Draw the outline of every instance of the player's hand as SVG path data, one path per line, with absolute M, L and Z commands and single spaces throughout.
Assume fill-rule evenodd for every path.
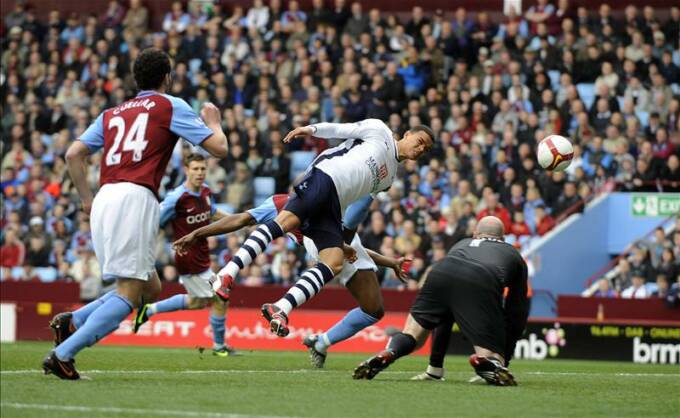
M 83 201 L 82 204 L 82 209 L 85 214 L 89 216 L 90 216 L 91 211 L 92 207 L 92 201 Z
M 304 136 L 311 136 L 314 132 L 314 131 L 311 127 L 307 126 L 303 127 L 300 127 L 296 128 L 288 133 L 283 139 L 282 141 L 285 143 L 290 143 L 294 138 Z
M 180 255 L 184 255 L 187 251 L 190 246 L 193 245 L 196 240 L 196 235 L 192 232 L 182 237 L 174 242 L 172 246 L 173 250 Z
M 207 102 L 203 104 L 200 115 L 206 125 L 210 126 L 213 125 L 221 125 L 221 114 L 219 109 L 213 103 Z
M 410 280 L 410 275 L 408 274 L 408 270 L 413 260 L 402 257 L 397 259 L 392 267 L 395 274 L 400 281 L 405 284 Z
M 350 246 L 346 244 L 343 244 L 343 251 L 345 255 L 345 258 L 348 262 L 353 263 L 357 260 L 357 257 L 356 250 Z

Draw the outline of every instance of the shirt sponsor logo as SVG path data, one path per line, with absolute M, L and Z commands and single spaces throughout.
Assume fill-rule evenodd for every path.
M 189 225 L 206 221 L 209 219 L 210 212 L 206 211 L 198 214 L 197 215 L 187 216 L 186 221 Z
M 373 157 L 369 157 L 366 161 L 366 163 L 372 175 L 372 192 L 376 192 L 378 188 L 381 179 L 380 174 L 380 170 L 377 163 Z

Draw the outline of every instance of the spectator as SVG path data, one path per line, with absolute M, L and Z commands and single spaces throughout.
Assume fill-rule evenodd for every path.
M 19 238 L 16 231 L 13 229 L 6 229 L 4 233 L 3 244 L 0 248 L 0 266 L 2 269 L 2 275 L 1 279 L 5 280 L 12 277 L 12 269 L 23 266 L 26 253 L 25 247 Z
M 666 300 L 670 295 L 671 290 L 669 284 L 667 276 L 663 274 L 656 275 L 656 289 L 649 295 L 653 298 L 658 298 Z
M 523 236 L 530 236 L 531 232 L 530 228 L 524 220 L 524 213 L 520 211 L 513 212 L 513 222 L 510 229 L 509 233 L 513 235 L 518 239 Z
M 105 13 L 100 16 L 99 20 L 102 26 L 115 28 L 119 27 L 125 18 L 126 14 L 126 11 L 122 4 L 117 0 L 110 0 L 107 8 Z
M 77 257 L 71 266 L 69 273 L 72 278 L 81 285 L 81 298 L 86 299 L 90 299 L 95 298 L 99 291 L 101 283 L 101 269 L 98 261 L 91 248 L 82 248 L 77 251 Z
M 598 280 L 598 286 L 597 290 L 593 293 L 593 297 L 609 298 L 613 298 L 617 297 L 616 292 L 610 288 L 610 281 L 605 278 L 601 278 L 603 279 Z
M 243 210 L 250 201 L 251 203 L 253 195 L 252 182 L 248 168 L 246 164 L 239 161 L 236 165 L 235 174 L 229 175 L 227 182 L 227 192 L 225 202 L 238 211 Z
M 647 289 L 645 286 L 645 276 L 643 272 L 637 271 L 632 272 L 632 282 L 631 286 L 622 291 L 621 297 L 625 299 L 645 299 L 649 297 Z
M 545 206 L 540 205 L 535 208 L 534 215 L 534 223 L 536 226 L 536 233 L 538 236 L 542 236 L 548 233 L 555 225 L 555 221 L 553 217 L 547 214 Z
M 360 2 L 355 1 L 351 5 L 351 16 L 347 22 L 345 28 L 345 32 L 357 40 L 359 36 L 369 30 L 369 24 L 368 17 L 362 13 L 362 7 Z
M 255 30 L 263 34 L 266 30 L 269 22 L 269 10 L 264 4 L 263 0 L 254 0 L 253 5 L 249 10 L 245 19 L 246 27 L 250 30 Z
M 85 32 L 77 13 L 71 13 L 68 18 L 66 23 L 66 27 L 62 31 L 60 35 L 60 40 L 65 43 L 70 42 L 72 39 L 81 42 L 84 38 Z
M 542 23 L 546 23 L 551 17 L 555 11 L 554 5 L 549 4 L 548 0 L 537 0 L 537 4 L 530 7 L 527 11 L 525 15 L 525 19 L 530 23 L 530 31 L 532 34 L 536 34 L 538 25 Z
M 632 273 L 630 263 L 624 256 L 618 261 L 617 266 L 615 270 L 617 273 L 613 280 L 614 281 L 616 290 L 620 292 L 632 285 Z
M 680 192 L 680 157 L 674 154 L 669 156 L 665 166 L 662 170 L 661 178 L 662 186 L 664 192 Z
M 667 278 L 674 277 L 680 273 L 680 266 L 678 266 L 677 260 L 675 256 L 671 247 L 664 246 L 663 250 L 662 248 L 660 259 L 655 271 L 659 274 L 663 274 Z
M 148 30 L 149 20 L 148 9 L 142 5 L 142 0 L 130 0 L 130 6 L 126 13 L 122 24 L 125 31 L 126 32 L 135 39 L 140 39 L 145 35 Z
M 615 95 L 616 89 L 618 85 L 619 79 L 618 75 L 614 72 L 612 64 L 606 61 L 602 63 L 601 71 L 601 75 L 596 78 L 595 82 L 595 86 L 596 90 L 600 90 L 601 86 L 607 86 L 610 95 Z
M 183 33 L 191 22 L 190 16 L 185 12 L 181 1 L 173 1 L 171 7 L 171 11 L 166 14 L 163 20 L 162 29 L 167 32 Z
M 511 231 L 511 217 L 509 211 L 498 202 L 498 198 L 496 194 L 490 193 L 485 197 L 484 201 L 486 208 L 480 211 L 477 216 L 477 221 L 486 216 L 496 216 L 503 222 L 505 231 Z
M 676 282 L 672 284 L 668 295 L 666 298 L 666 302 L 669 307 L 675 307 L 680 306 L 680 273 L 676 277 Z
M 582 212 L 584 208 L 583 207 L 583 203 L 577 194 L 577 189 L 575 183 L 569 181 L 564 184 L 564 188 L 563 192 L 559 197 L 555 205 L 555 215 L 557 216 L 561 215 L 565 213 L 569 210 L 577 212 Z M 579 207 L 575 206 L 580 203 Z
M 650 98 L 648 90 L 643 85 L 637 77 L 632 77 L 625 90 L 624 95 L 624 101 L 631 101 L 633 104 L 636 112 L 648 112 L 650 109 Z
M 416 233 L 414 221 L 408 220 L 403 223 L 403 229 L 401 233 L 395 240 L 395 248 L 399 254 L 407 254 L 420 246 L 421 240 L 422 238 Z

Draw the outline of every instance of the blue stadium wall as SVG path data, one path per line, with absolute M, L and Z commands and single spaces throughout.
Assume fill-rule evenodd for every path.
M 586 280 L 598 272 L 616 255 L 620 254 L 632 242 L 643 237 L 655 228 L 668 220 L 668 216 L 634 216 L 632 206 L 632 193 L 610 193 L 590 203 L 583 214 L 574 215 L 541 240 L 535 243 L 525 254 L 534 267 L 532 286 L 536 290 L 532 303 L 531 317 L 556 317 L 554 298 L 559 294 L 580 294 L 586 284 Z

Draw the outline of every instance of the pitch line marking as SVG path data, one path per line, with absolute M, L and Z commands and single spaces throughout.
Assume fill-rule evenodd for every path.
M 255 415 L 211 412 L 182 410 L 166 410 L 135 408 L 113 407 L 96 407 L 80 405 L 64 405 L 33 403 L 0 402 L 0 407 L 4 408 L 23 409 L 30 409 L 50 411 L 58 410 L 62 411 L 92 413 L 117 414 L 133 414 L 147 416 L 166 416 L 189 417 L 230 418 L 292 418 L 283 416 Z
M 349 371 L 328 370 L 322 371 L 307 369 L 279 370 L 179 370 L 175 371 L 163 370 L 107 370 L 93 369 L 79 371 L 83 374 L 154 374 L 160 375 L 165 374 L 171 375 L 176 374 L 223 374 L 227 375 L 234 374 L 305 374 L 309 373 L 320 374 L 345 374 Z M 588 372 L 557 372 L 532 371 L 528 372 L 517 372 L 516 374 L 520 376 L 524 375 L 535 376 L 576 376 L 591 377 L 600 376 L 605 377 L 609 376 L 614 377 L 667 377 L 680 378 L 680 373 L 675 374 L 671 373 L 628 373 L 624 372 L 614 373 Z M 19 370 L 8 370 L 0 371 L 0 375 L 42 374 L 43 372 L 37 369 L 21 369 Z M 418 373 L 417 371 L 384 371 L 380 374 L 411 374 Z M 456 371 L 454 372 L 450 371 L 446 374 L 461 375 L 468 375 L 473 372 Z

